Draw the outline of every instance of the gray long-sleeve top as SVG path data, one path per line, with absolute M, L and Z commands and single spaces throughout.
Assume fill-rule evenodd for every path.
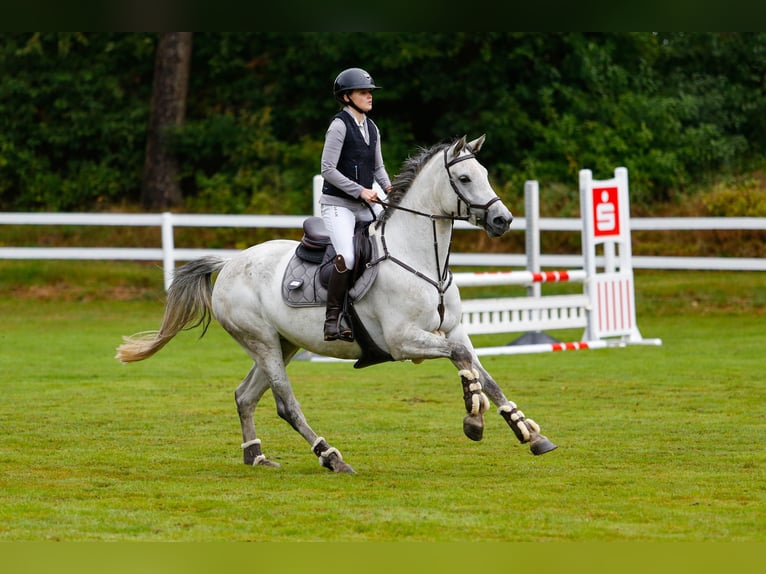
M 337 169 L 337 165 L 346 135 L 346 124 L 341 120 L 336 118 L 330 124 L 326 133 L 324 146 L 321 158 L 321 174 L 324 179 L 338 189 L 349 195 L 349 199 L 322 194 L 319 203 L 333 205 L 345 205 L 349 204 L 358 205 L 358 200 L 363 188 L 359 183 L 353 181 L 345 176 Z M 382 158 L 380 130 L 378 128 L 378 135 L 375 152 L 374 180 L 385 190 L 390 184 L 390 180 Z M 364 131 L 365 139 L 369 142 L 369 135 L 366 131 L 368 125 L 364 120 L 359 127 Z M 356 118 L 347 106 L 344 111 L 350 114 L 356 123 Z

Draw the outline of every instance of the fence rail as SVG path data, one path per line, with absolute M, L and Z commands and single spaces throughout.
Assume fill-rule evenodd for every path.
M 32 225 L 133 226 L 158 227 L 161 231 L 161 245 L 157 247 L 0 247 L 0 259 L 33 260 L 37 259 L 162 261 L 165 272 L 165 287 L 169 285 L 176 262 L 190 260 L 207 254 L 232 255 L 237 250 L 176 248 L 174 240 L 174 227 L 206 227 L 300 229 L 306 216 L 272 215 L 235 215 L 159 213 L 153 214 L 37 213 L 0 213 L 0 225 Z M 687 270 L 766 271 L 766 258 L 755 258 L 633 256 L 633 267 L 637 269 Z M 631 229 L 635 231 L 766 230 L 766 218 L 631 218 Z M 455 266 L 526 267 L 527 262 L 526 254 L 468 253 L 452 253 L 450 263 Z M 582 224 L 580 218 L 539 218 L 540 230 L 580 232 Z M 539 259 L 543 267 L 582 267 L 583 261 L 582 255 L 543 255 Z M 513 232 L 526 230 L 526 221 L 519 217 L 512 225 Z M 477 229 L 464 222 L 457 222 L 455 229 Z

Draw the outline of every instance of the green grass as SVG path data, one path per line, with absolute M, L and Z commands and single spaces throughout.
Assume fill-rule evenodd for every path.
M 304 441 L 276 414 L 272 397 L 267 393 L 255 415 L 265 454 L 283 465 L 280 469 L 250 468 L 241 464 L 240 433 L 232 392 L 250 366 L 243 352 L 216 324 L 201 341 L 197 330 L 183 333 L 158 355 L 142 363 L 122 365 L 112 358 L 122 335 L 156 327 L 162 315 L 161 294 L 141 292 L 122 302 L 98 295 L 97 283 L 125 285 L 120 266 L 83 265 L 78 280 L 61 281 L 60 296 L 18 295 L 13 271 L 31 264 L 4 263 L 6 272 L 0 283 L 1 348 L 0 441 L 0 541 L 676 541 L 765 541 L 766 535 L 766 386 L 764 382 L 764 279 L 758 274 L 666 273 L 639 273 L 639 325 L 645 337 L 662 337 L 663 347 L 486 358 L 483 362 L 505 390 L 560 448 L 542 457 L 532 457 L 495 413 L 489 413 L 484 441 L 475 444 L 462 435 L 463 404 L 458 376 L 448 361 L 380 365 L 359 371 L 346 364 L 293 363 L 288 371 L 309 422 L 355 466 L 357 476 L 335 475 L 322 469 Z

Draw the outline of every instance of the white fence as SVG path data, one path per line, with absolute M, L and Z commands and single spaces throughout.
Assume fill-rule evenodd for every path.
M 582 341 L 573 343 L 532 344 L 476 349 L 481 354 L 511 354 L 583 349 L 630 344 L 662 344 L 658 339 L 643 339 L 636 325 L 632 270 L 636 268 L 678 270 L 766 271 L 766 258 L 660 257 L 632 257 L 630 231 L 766 230 L 766 218 L 630 218 L 626 169 L 617 168 L 614 180 L 592 182 L 589 170 L 581 170 L 581 212 L 590 215 L 580 218 L 540 218 L 538 182 L 528 182 L 525 186 L 525 218 L 515 220 L 511 229 L 525 232 L 526 254 L 451 254 L 450 266 L 521 268 L 525 270 L 484 273 L 455 273 L 455 281 L 459 286 L 482 285 L 526 285 L 528 297 L 463 300 L 463 322 L 469 334 L 489 333 L 536 332 L 551 329 L 585 328 Z M 163 261 L 164 287 L 169 287 L 177 263 L 210 254 L 233 255 L 237 250 L 179 248 L 175 246 L 174 229 L 181 227 L 301 229 L 306 216 L 264 215 L 211 215 L 177 214 L 167 212 L 156 214 L 30 213 L 0 213 L 0 225 L 155 227 L 160 231 L 160 247 L 0 247 L 0 259 L 118 260 Z M 593 202 L 593 183 L 599 183 L 598 192 L 612 191 L 624 199 L 610 198 L 622 211 L 615 215 L 626 224 L 622 230 L 594 233 Z M 540 231 L 580 232 L 584 251 L 576 255 L 545 255 L 540 253 Z M 541 297 L 540 283 L 553 281 L 574 281 L 584 284 L 583 294 Z M 542 267 L 565 268 L 569 271 L 540 272 Z M 465 222 L 456 222 L 456 229 L 473 229 Z M 595 245 L 603 242 L 603 254 L 596 255 Z M 315 213 L 317 192 L 315 181 Z
M 0 259 L 37 260 L 112 260 L 163 261 L 166 288 L 177 262 L 190 260 L 206 254 L 233 254 L 235 250 L 193 249 L 175 246 L 174 229 L 180 227 L 300 229 L 306 216 L 262 215 L 218 215 L 159 213 L 155 214 L 71 213 L 7 213 L 0 213 L 0 225 L 84 226 L 126 227 L 131 226 L 156 227 L 161 230 L 159 245 L 153 248 L 135 247 L 24 247 L 0 246 Z M 685 270 L 766 271 L 766 259 L 758 258 L 635 256 L 631 257 L 634 269 Z M 631 218 L 632 231 L 756 230 L 766 232 L 766 218 Z M 450 260 L 451 266 L 527 267 L 526 254 L 496 254 L 452 253 Z M 581 232 L 582 221 L 578 218 L 539 218 L 540 231 L 558 231 Z M 570 255 L 541 254 L 539 263 L 544 267 L 583 268 L 583 254 Z M 512 223 L 511 231 L 526 231 L 526 221 L 521 217 Z M 471 229 L 468 224 L 459 221 L 455 229 Z
M 175 246 L 174 229 L 181 227 L 299 229 L 307 216 L 272 215 L 233 215 L 160 213 L 150 214 L 78 213 L 21 213 L 0 213 L 0 225 L 143 227 L 156 227 L 161 229 L 159 247 L 17 247 L 0 245 L 0 259 L 105 260 L 163 261 L 165 289 L 169 286 L 177 261 L 188 261 L 207 254 L 232 255 L 236 250 L 185 248 Z M 682 257 L 661 256 L 632 256 L 633 269 L 760 271 L 766 271 L 766 258 Z M 637 231 L 754 230 L 766 231 L 766 218 L 631 218 L 631 229 Z M 450 266 L 511 267 L 529 268 L 530 261 L 527 254 L 503 254 L 451 253 Z M 533 223 L 536 231 L 531 237 L 538 237 L 540 231 L 582 232 L 581 218 L 536 218 Z M 570 255 L 538 254 L 534 266 L 561 268 L 583 268 L 583 254 Z M 315 176 L 313 183 L 313 207 L 315 216 L 319 214 L 318 201 L 321 190 L 321 176 Z M 516 218 L 510 230 L 526 232 L 530 219 Z M 464 222 L 456 222 L 455 229 L 477 229 Z M 539 205 L 525 205 L 527 213 L 538 213 Z M 539 251 L 539 246 L 527 244 L 527 253 Z

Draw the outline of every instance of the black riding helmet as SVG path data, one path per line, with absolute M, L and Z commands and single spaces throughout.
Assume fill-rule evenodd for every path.
M 337 77 L 334 83 L 333 90 L 336 99 L 341 103 L 347 105 L 343 98 L 344 94 L 353 90 L 360 89 L 381 89 L 375 85 L 373 80 L 369 73 L 360 68 L 350 68 L 341 72 Z

